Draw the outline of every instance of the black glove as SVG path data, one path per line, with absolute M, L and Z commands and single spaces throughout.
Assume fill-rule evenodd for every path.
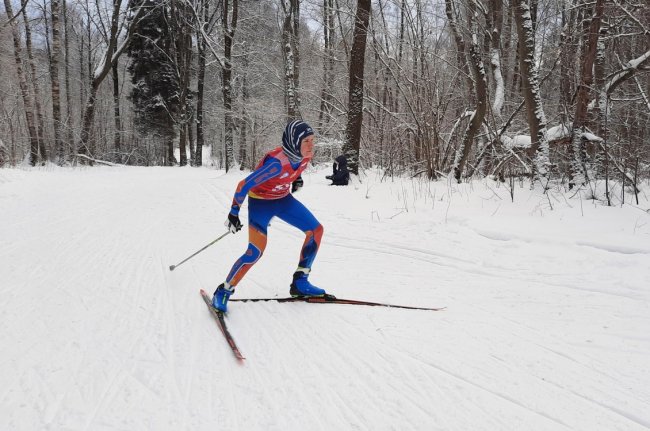
M 332 180 L 333 176 L 334 175 L 328 175 L 324 177 L 327 178 L 325 179 Z
M 304 183 L 303 179 L 300 177 L 297 178 L 297 179 L 292 182 L 292 190 L 291 188 L 292 193 L 294 193 L 298 191 L 299 189 L 303 187 Z
M 228 214 L 227 226 L 230 232 L 234 234 L 240 230 L 241 230 L 242 226 L 243 226 L 240 220 L 238 215 L 235 215 L 231 213 Z

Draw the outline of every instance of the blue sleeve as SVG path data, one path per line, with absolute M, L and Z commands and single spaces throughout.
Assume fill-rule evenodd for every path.
M 282 170 L 282 166 L 279 160 L 273 157 L 267 157 L 261 166 L 255 170 L 239 183 L 234 196 L 231 209 L 231 214 L 238 215 L 240 209 L 248 193 L 252 188 L 278 176 Z

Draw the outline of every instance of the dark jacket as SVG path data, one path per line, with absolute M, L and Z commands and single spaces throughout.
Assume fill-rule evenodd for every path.
M 349 172 L 347 166 L 347 158 L 343 155 L 339 155 L 335 160 L 333 167 L 333 174 L 330 179 L 332 180 L 332 185 L 348 185 L 349 179 Z

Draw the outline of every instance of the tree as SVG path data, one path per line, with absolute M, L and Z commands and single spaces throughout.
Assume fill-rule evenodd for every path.
M 51 90 L 52 98 L 52 111 L 53 115 L 55 146 L 59 165 L 63 165 L 65 159 L 65 155 L 62 134 L 61 106 L 60 91 L 59 68 L 59 63 L 61 56 L 60 16 L 60 5 L 59 0 L 51 0 L 51 9 L 52 39 L 52 47 L 50 63 Z
M 202 0 L 198 6 L 196 25 L 197 53 L 197 94 L 196 117 L 196 145 L 194 166 L 202 166 L 202 151 L 205 144 L 204 133 L 204 106 L 206 63 L 206 59 L 208 52 L 208 47 L 207 34 L 209 30 L 210 9 L 209 11 L 210 0 Z
M 469 156 L 473 143 L 475 137 L 483 123 L 487 107 L 487 82 L 486 73 L 481 54 L 481 49 L 478 43 L 479 38 L 479 34 L 475 3 L 470 2 L 468 17 L 470 23 L 471 39 L 469 51 L 470 54 L 469 67 L 472 73 L 475 91 L 476 107 L 470 117 L 469 125 L 466 129 L 455 157 L 453 169 L 455 179 L 460 182 L 462 173 Z M 451 3 L 451 0 L 446 0 L 447 4 Z
M 222 13 L 222 23 L 224 30 L 224 52 L 222 72 L 222 86 L 224 113 L 224 130 L 225 152 L 225 167 L 226 171 L 235 164 L 234 151 L 234 141 L 233 137 L 234 131 L 233 108 L 232 103 L 232 56 L 233 40 L 237 25 L 239 7 L 238 0 L 232 0 L 232 4 L 229 0 L 224 0 L 224 5 Z
M 41 103 L 41 94 L 38 83 L 38 77 L 36 69 L 36 63 L 33 52 L 31 27 L 26 10 L 27 0 L 22 0 L 22 9 L 23 23 L 25 30 L 25 45 L 27 53 L 27 61 L 29 66 L 30 76 L 32 84 L 36 117 L 36 130 L 38 142 L 38 151 L 40 154 L 41 160 L 46 160 L 47 154 L 44 139 L 44 124 L 43 111 Z
M 193 112 L 191 103 L 192 97 L 190 90 L 192 56 L 192 27 L 194 23 L 193 16 L 190 12 L 190 6 L 183 0 L 172 0 L 170 4 L 170 10 L 168 23 L 170 28 L 170 35 L 172 42 L 170 46 L 173 53 L 171 57 L 175 66 L 178 83 L 178 101 L 177 114 L 174 120 L 179 129 L 179 138 L 180 166 L 185 166 L 187 162 L 187 150 L 189 133 L 189 123 L 193 116 Z
M 535 32 L 530 8 L 527 0 L 513 0 L 512 4 L 519 42 L 519 66 L 522 82 L 522 90 L 525 102 L 527 117 L 531 138 L 531 144 L 530 151 L 533 158 L 533 180 L 548 176 L 549 160 L 549 147 L 546 126 L 547 122 L 542 103 L 539 82 L 539 74 L 535 57 Z
M 127 24 L 127 20 L 121 19 L 122 9 L 122 0 L 114 0 L 109 29 L 107 34 L 105 51 L 91 77 L 91 87 L 84 110 L 79 147 L 79 154 L 88 157 L 90 152 L 89 147 L 89 143 L 90 133 L 94 119 L 96 110 L 97 95 L 99 87 L 111 69 L 113 65 L 124 51 L 134 33 L 134 29 L 143 14 L 144 8 L 141 4 L 135 5 L 130 3 L 126 10 L 130 10 L 131 16 L 130 25 Z M 124 27 L 126 27 L 124 37 L 120 42 L 119 37 Z
M 29 160 L 31 165 L 35 166 L 38 161 L 39 155 L 38 151 L 39 147 L 38 137 L 35 125 L 33 109 L 33 103 L 29 92 L 25 75 L 23 70 L 22 57 L 22 50 L 20 36 L 10 0 L 4 0 L 5 9 L 9 18 L 9 24 L 11 28 L 14 50 L 14 55 L 16 72 L 18 79 L 24 107 L 24 113 L 29 135 L 30 147 L 30 156 Z
M 585 130 L 590 89 L 593 82 L 593 68 L 595 60 L 602 17 L 604 6 L 604 0 L 596 0 L 591 19 L 583 21 L 583 25 L 585 33 L 584 36 L 587 43 L 581 56 L 582 60 L 580 80 L 577 90 L 576 101 L 576 111 L 573 123 L 571 144 L 569 153 L 571 158 L 569 187 L 571 188 L 577 185 L 582 185 L 588 180 L 585 164 L 585 151 L 582 137 Z
M 346 131 L 346 138 L 343 149 L 349 161 L 348 166 L 351 173 L 358 175 L 360 150 L 361 130 L 363 118 L 364 80 L 365 60 L 365 54 L 367 37 L 371 8 L 371 0 L 358 0 L 354 25 L 353 42 L 350 56 L 348 102 L 348 117 Z
M 170 166 L 176 163 L 173 143 L 176 135 L 175 120 L 179 112 L 180 100 L 179 78 L 172 57 L 172 39 L 170 31 L 168 11 L 165 4 L 150 0 L 138 0 L 142 3 L 134 3 L 131 7 L 145 7 L 148 13 L 137 23 L 137 32 L 128 47 L 128 54 L 131 59 L 128 70 L 131 75 L 132 88 L 130 98 L 135 108 L 135 123 L 141 136 L 149 136 L 160 140 L 163 145 L 163 164 Z
M 301 117 L 300 110 L 300 99 L 298 91 L 299 85 L 299 52 L 298 48 L 299 42 L 300 0 L 281 0 L 281 5 L 283 13 L 282 38 L 282 42 L 284 63 L 284 77 L 285 101 L 287 122 Z
M 334 83 L 335 41 L 334 8 L 333 0 L 323 0 L 323 21 L 324 53 L 322 86 L 319 111 L 318 128 L 321 134 L 323 134 L 328 124 L 332 121 L 333 101 L 333 95 L 332 95 Z

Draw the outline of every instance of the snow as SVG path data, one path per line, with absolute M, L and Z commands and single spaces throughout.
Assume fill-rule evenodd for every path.
M 530 135 L 515 135 L 514 137 L 502 136 L 501 141 L 507 148 L 530 148 L 532 144 Z
M 197 291 L 214 289 L 246 246 L 245 234 L 230 235 L 172 272 L 167 269 L 220 235 L 236 184 L 246 173 L 202 168 L 95 167 L 74 169 L 51 167 L 0 170 L 0 430 L 350 430 L 647 430 L 650 426 L 650 224 L 646 194 L 639 205 L 608 207 L 583 195 L 552 190 L 547 195 L 516 184 L 514 204 L 507 187 L 488 180 L 465 184 L 402 179 L 381 181 L 382 174 L 371 172 L 348 187 L 328 187 L 329 165 L 306 173 L 304 189 L 297 195 L 325 225 L 325 235 L 311 280 L 339 297 L 429 307 L 447 306 L 446 311 L 432 312 L 339 305 L 256 303 L 231 303 L 227 322 L 247 361 L 238 365 Z M 284 222 L 272 221 L 266 253 L 237 288 L 236 297 L 285 296 L 304 236 Z
M 571 136 L 571 132 L 570 128 L 563 124 L 558 125 L 554 126 L 547 129 L 547 136 L 549 141 L 554 141 L 563 139 Z
M 507 148 L 529 148 L 531 145 L 531 137 L 528 135 L 515 135 L 514 137 L 502 136 L 501 141 Z M 552 142 L 571 137 L 571 129 L 563 124 L 557 125 L 547 129 L 547 141 Z M 604 141 L 602 138 L 590 132 L 584 132 L 580 134 L 582 138 L 592 142 Z

